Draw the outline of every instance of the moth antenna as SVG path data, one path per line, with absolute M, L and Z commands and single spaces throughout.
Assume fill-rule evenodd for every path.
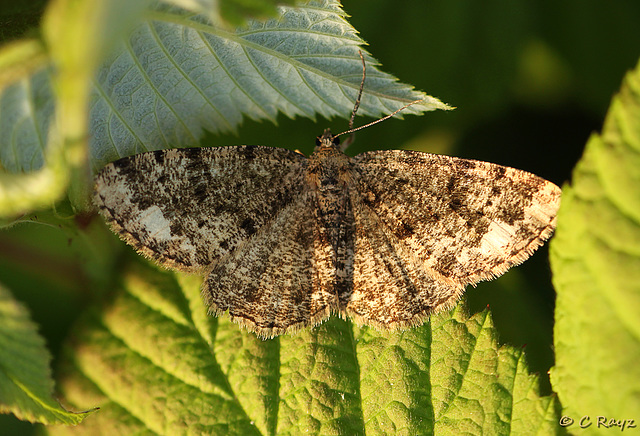
M 356 114 L 358 110 L 360 105 L 363 92 L 364 85 L 366 77 L 366 66 L 364 57 L 361 50 L 357 50 L 361 59 L 362 65 L 362 77 L 356 101 L 351 116 L 349 123 L 349 130 L 352 130 Z
M 342 151 L 346 150 L 355 140 L 355 132 L 386 120 L 407 108 L 413 105 L 424 101 L 424 99 L 415 100 L 407 104 L 388 115 L 359 127 L 353 128 L 355 117 L 360 105 L 366 77 L 366 65 L 364 57 L 361 50 L 357 50 L 362 62 L 362 79 L 352 113 L 349 121 L 348 130 L 332 136 L 335 138 L 345 134 L 350 134 L 349 138 L 342 143 L 340 147 Z
M 364 57 L 361 50 L 357 50 L 361 59 L 362 65 L 362 77 L 361 82 L 357 96 L 348 126 L 349 126 L 348 131 L 352 131 L 355 117 L 360 105 L 363 92 L 364 85 L 366 77 L 366 65 Z M 343 152 L 350 144 L 354 143 L 355 137 L 354 133 L 352 133 L 349 138 L 342 143 L 341 148 Z M 338 136 L 339 135 L 335 135 L 334 138 Z
M 393 112 L 388 115 L 359 127 L 355 128 L 351 128 L 348 130 L 335 135 L 334 134 L 334 138 L 346 134 L 351 134 L 353 138 L 354 132 L 358 131 L 376 124 L 386 120 L 392 117 L 396 114 L 413 105 L 425 101 L 424 99 L 420 99 L 411 102 L 407 104 Z

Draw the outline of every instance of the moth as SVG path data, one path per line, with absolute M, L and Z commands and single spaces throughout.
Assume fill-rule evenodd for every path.
M 422 324 L 430 315 L 451 308 L 460 298 L 466 286 L 497 277 L 528 258 L 553 233 L 562 192 L 556 185 L 528 172 L 484 162 L 406 150 L 371 151 L 352 157 L 346 156 L 337 136 L 326 130 L 317 139 L 316 151 L 308 157 L 290 150 L 260 146 L 237 146 L 160 150 L 126 157 L 104 166 L 95 180 L 94 203 L 113 230 L 137 251 L 168 269 L 205 275 L 201 294 L 212 315 L 228 312 L 231 319 L 262 337 L 272 337 L 317 324 L 334 314 L 381 329 L 403 329 Z

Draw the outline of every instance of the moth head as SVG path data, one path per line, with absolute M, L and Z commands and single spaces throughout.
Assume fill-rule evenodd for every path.
M 316 137 L 316 150 L 324 148 L 338 148 L 339 144 L 340 144 L 340 140 L 337 135 L 333 135 L 329 129 L 325 129 L 321 136 Z

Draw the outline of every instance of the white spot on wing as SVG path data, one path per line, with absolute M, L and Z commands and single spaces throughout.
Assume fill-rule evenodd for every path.
M 158 206 L 154 205 L 145 210 L 141 215 L 140 220 L 139 220 L 142 225 L 149 233 L 149 235 L 160 241 L 167 241 L 171 239 L 170 221 L 165 218 L 161 210 Z
M 503 254 L 506 246 L 508 246 L 513 239 L 515 232 L 515 228 L 505 223 L 493 221 L 490 225 L 487 232 L 482 239 L 480 248 L 482 254 L 486 256 L 494 254 Z

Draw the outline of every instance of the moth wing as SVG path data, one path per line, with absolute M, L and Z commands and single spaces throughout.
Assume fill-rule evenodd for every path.
M 97 176 L 94 191 L 94 202 L 113 229 L 127 242 L 143 254 L 164 266 L 190 272 L 202 271 L 214 264 L 223 256 L 236 249 L 298 198 L 304 190 L 303 172 L 306 165 L 306 157 L 286 149 L 250 146 L 230 146 L 228 147 L 178 149 L 155 151 L 124 158 L 107 165 Z
M 417 258 L 410 249 L 402 246 L 400 242 L 378 215 L 362 201 L 362 197 L 357 192 L 352 194 L 353 212 L 356 230 L 353 244 L 352 271 L 353 286 L 350 294 L 341 295 L 341 307 L 343 315 L 349 316 L 357 323 L 386 329 L 406 328 L 420 324 L 432 313 L 452 307 L 460 297 L 464 289 L 460 283 L 450 280 L 443 280 L 424 266 L 423 259 Z
M 337 309 L 337 297 L 328 290 L 325 285 L 332 272 L 327 266 L 329 262 L 327 246 L 321 244 L 318 234 L 320 230 L 312 206 L 309 202 L 310 195 L 304 195 L 283 208 L 278 215 L 252 238 L 224 257 L 212 269 L 204 282 L 202 294 L 211 312 L 217 315 L 227 311 L 233 321 L 238 323 L 262 337 L 270 337 L 291 332 L 308 325 L 314 325 L 329 317 L 330 313 Z
M 394 250 L 405 258 L 419 260 L 422 269 L 441 283 L 449 283 L 453 286 L 462 286 L 497 277 L 509 268 L 526 260 L 552 233 L 555 227 L 561 192 L 556 185 L 530 173 L 490 163 L 405 150 L 367 152 L 355 157 L 355 189 L 364 207 L 376 216 Z

